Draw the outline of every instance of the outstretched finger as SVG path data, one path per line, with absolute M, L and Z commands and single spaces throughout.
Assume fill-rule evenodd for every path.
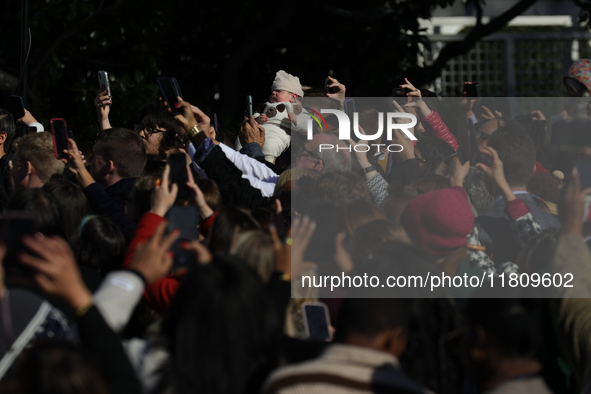
M 164 252 L 169 250 L 173 245 L 175 241 L 179 238 L 180 234 L 180 232 L 179 231 L 175 229 L 174 231 L 165 237 L 160 246 L 160 250 Z
M 162 176 L 161 186 L 168 187 L 169 178 L 170 170 L 170 165 L 168 164 L 166 164 Z
M 160 241 L 161 240 L 163 236 L 167 226 L 167 222 L 165 221 L 160 224 L 159 224 L 154 233 L 148 242 L 149 244 L 154 245 L 159 245 Z

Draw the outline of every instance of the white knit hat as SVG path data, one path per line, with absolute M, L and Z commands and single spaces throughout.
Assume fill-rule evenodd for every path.
M 272 85 L 272 91 L 279 90 L 283 90 L 288 92 L 297 94 L 298 96 L 303 97 L 304 95 L 299 78 L 290 74 L 286 73 L 283 69 L 277 72 Z

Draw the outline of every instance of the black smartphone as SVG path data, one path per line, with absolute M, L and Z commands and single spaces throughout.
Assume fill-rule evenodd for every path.
M 399 88 L 401 87 L 393 89 L 392 94 L 393 97 L 407 97 L 407 93 L 411 92 L 410 91 L 410 89 L 406 88 Z
M 218 127 L 218 123 L 217 114 L 215 113 L 211 113 L 206 115 L 210 118 L 211 124 L 211 126 L 213 126 L 215 130 L 216 135 L 216 139 L 217 141 L 221 141 L 220 137 L 220 132 Z
M 17 121 L 25 116 L 25 110 L 23 100 L 21 96 L 11 95 L 9 98 L 7 111 L 12 115 L 14 120 Z
M 305 261 L 311 261 L 315 263 L 325 263 L 334 261 L 335 247 L 335 241 L 338 231 L 338 220 L 339 220 L 337 208 L 334 204 L 327 202 L 312 202 L 307 206 L 306 213 L 310 219 L 316 223 L 316 228 L 305 253 Z
M 168 163 L 170 167 L 170 177 L 171 184 L 176 183 L 178 187 L 178 191 L 175 203 L 176 204 L 182 203 L 188 200 L 190 195 L 189 190 L 187 186 L 188 178 L 187 167 L 186 154 L 182 153 L 173 153 L 168 156 L 167 164 Z
M 52 118 L 50 121 L 51 127 L 54 146 L 54 150 L 56 158 L 57 159 L 65 158 L 66 156 L 63 151 L 65 149 L 69 149 L 68 141 L 67 140 L 68 136 L 66 123 L 64 119 L 60 118 Z
M 330 322 L 327 305 L 320 302 L 304 302 L 302 305 L 302 312 L 304 323 L 306 336 L 309 340 L 318 341 L 327 341 L 331 339 L 330 326 Z
M 247 95 L 246 98 L 246 116 L 250 119 L 251 116 L 253 116 L 253 106 L 252 97 L 251 95 Z
M 462 95 L 464 97 L 478 97 L 478 90 L 477 92 L 478 83 L 473 82 L 469 82 L 464 84 Z
M 328 77 L 325 79 L 324 90 L 325 94 L 332 94 L 333 92 L 333 88 L 329 87 L 329 86 L 331 83 Z
M 4 267 L 6 274 L 25 276 L 30 272 L 30 269 L 20 263 L 18 256 L 23 252 L 32 253 L 23 245 L 22 238 L 26 235 L 33 236 L 38 231 L 34 216 L 31 212 L 21 211 L 7 211 L 2 220 L 0 228 L 0 236 L 7 248 L 4 263 Z
M 172 77 L 171 79 L 177 96 L 182 98 L 183 100 L 183 96 L 180 87 L 176 78 Z
M 180 231 L 179 239 L 176 240 L 171 249 L 174 255 L 173 270 L 180 268 L 193 268 L 196 264 L 196 256 L 194 252 L 185 249 L 181 247 L 183 242 L 190 242 L 198 239 L 198 231 L 197 227 L 199 223 L 199 212 L 197 207 L 193 206 L 184 206 L 174 205 L 167 213 L 167 228 L 169 233 L 177 229 Z
M 166 102 L 168 107 L 173 115 L 182 113 L 181 109 L 174 107 L 179 102 L 176 90 L 172 79 L 168 77 L 160 77 L 156 80 L 159 87 L 161 96 Z
M 353 98 L 349 98 L 344 101 L 344 108 L 345 112 L 348 116 L 352 123 L 353 117 L 356 110 L 355 103 Z

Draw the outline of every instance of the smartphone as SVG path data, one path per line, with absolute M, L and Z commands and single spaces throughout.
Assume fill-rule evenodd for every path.
M 6 255 L 4 259 L 4 268 L 7 274 L 19 275 L 21 276 L 26 275 L 32 270 L 21 264 L 18 258 L 19 254 L 23 252 L 32 253 L 23 245 L 22 238 L 26 235 L 33 236 L 38 231 L 33 213 L 24 211 L 7 211 L 2 220 L 0 227 L 0 236 L 3 242 L 6 246 Z
M 333 88 L 330 88 L 329 86 L 331 83 L 328 77 L 325 79 L 324 90 L 325 94 L 332 94 L 333 92 Z
M 251 116 L 253 116 L 253 108 L 252 97 L 251 95 L 247 95 L 246 98 L 246 116 L 250 119 Z
M 350 98 L 345 100 L 343 105 L 344 107 L 345 112 L 351 120 L 352 122 L 353 120 L 354 112 L 356 111 L 354 99 L 352 98 Z
M 176 89 L 173 82 L 171 78 L 167 77 L 157 77 L 157 83 L 159 87 L 161 96 L 166 102 L 170 110 L 172 115 L 181 114 L 183 111 L 179 108 L 175 108 L 175 105 L 179 102 Z
M 171 184 L 176 183 L 178 187 L 178 191 L 176 199 L 174 204 L 180 204 L 188 200 L 190 195 L 189 190 L 187 186 L 188 178 L 187 167 L 186 154 L 182 153 L 173 153 L 168 156 L 167 164 L 168 163 L 170 167 L 170 178 Z
M 335 250 L 335 241 L 338 231 L 339 215 L 336 207 L 333 203 L 323 202 L 313 202 L 309 203 L 305 211 L 312 221 L 316 222 L 316 228 L 305 253 L 305 261 L 311 261 L 318 264 L 323 263 L 329 263 L 334 260 Z
M 306 336 L 309 340 L 318 341 L 327 341 L 331 339 L 330 326 L 330 322 L 327 305 L 320 302 L 304 302 L 302 305 L 302 312 L 304 323 Z
M 183 100 L 183 96 L 178 83 L 177 79 L 173 77 L 174 78 L 171 78 L 177 96 L 182 98 Z
M 478 97 L 478 90 L 477 92 L 478 83 L 472 82 L 468 82 L 464 84 L 464 86 L 462 94 L 463 97 Z
M 105 87 L 108 92 L 109 97 L 111 97 L 111 92 L 109 83 L 108 74 L 106 71 L 102 70 L 98 72 L 99 87 L 101 90 L 103 86 Z
M 218 126 L 217 114 L 215 113 L 211 113 L 206 115 L 210 118 L 211 124 L 211 126 L 213 126 L 215 130 L 216 135 L 216 139 L 217 141 L 221 141 L 221 138 Z
M 187 206 L 173 205 L 166 214 L 167 220 L 167 228 L 169 233 L 177 229 L 180 231 L 180 235 L 173 245 L 171 249 L 174 255 L 173 260 L 173 270 L 179 268 L 193 268 L 196 264 L 196 254 L 181 247 L 182 243 L 186 242 L 190 242 L 198 239 L 198 232 L 197 227 L 199 223 L 199 214 L 197 206 Z
M 17 121 L 25 116 L 25 110 L 23 100 L 21 96 L 11 95 L 8 102 L 8 112 L 12 115 L 14 120 Z
M 410 91 L 410 89 L 406 88 L 399 88 L 401 87 L 393 89 L 392 94 L 393 97 L 407 97 L 407 93 L 411 92 Z
M 67 138 L 67 128 L 65 120 L 60 118 L 52 118 L 50 121 L 51 127 L 54 146 L 54 150 L 56 158 L 57 159 L 65 158 L 66 156 L 63 151 L 65 149 L 69 149 Z

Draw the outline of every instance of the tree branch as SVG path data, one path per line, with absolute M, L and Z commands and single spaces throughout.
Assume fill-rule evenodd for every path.
M 50 57 L 55 51 L 64 41 L 78 33 L 82 28 L 86 28 L 93 23 L 95 23 L 98 18 L 115 10 L 123 0 L 118 0 L 112 7 L 103 8 L 104 0 L 100 4 L 97 10 L 84 19 L 79 25 L 58 37 L 48 48 L 40 58 L 30 76 L 33 78 L 39 74 Z
M 467 54 L 475 45 L 479 41 L 483 38 L 498 31 L 503 28 L 513 19 L 524 12 L 538 0 L 522 0 L 497 17 L 493 19 L 487 24 L 476 25 L 465 38 L 463 41 L 450 42 L 444 47 L 435 61 L 432 65 L 424 68 L 422 73 L 422 77 L 420 83 L 424 84 L 432 81 L 439 76 L 449 60 L 455 57 Z

